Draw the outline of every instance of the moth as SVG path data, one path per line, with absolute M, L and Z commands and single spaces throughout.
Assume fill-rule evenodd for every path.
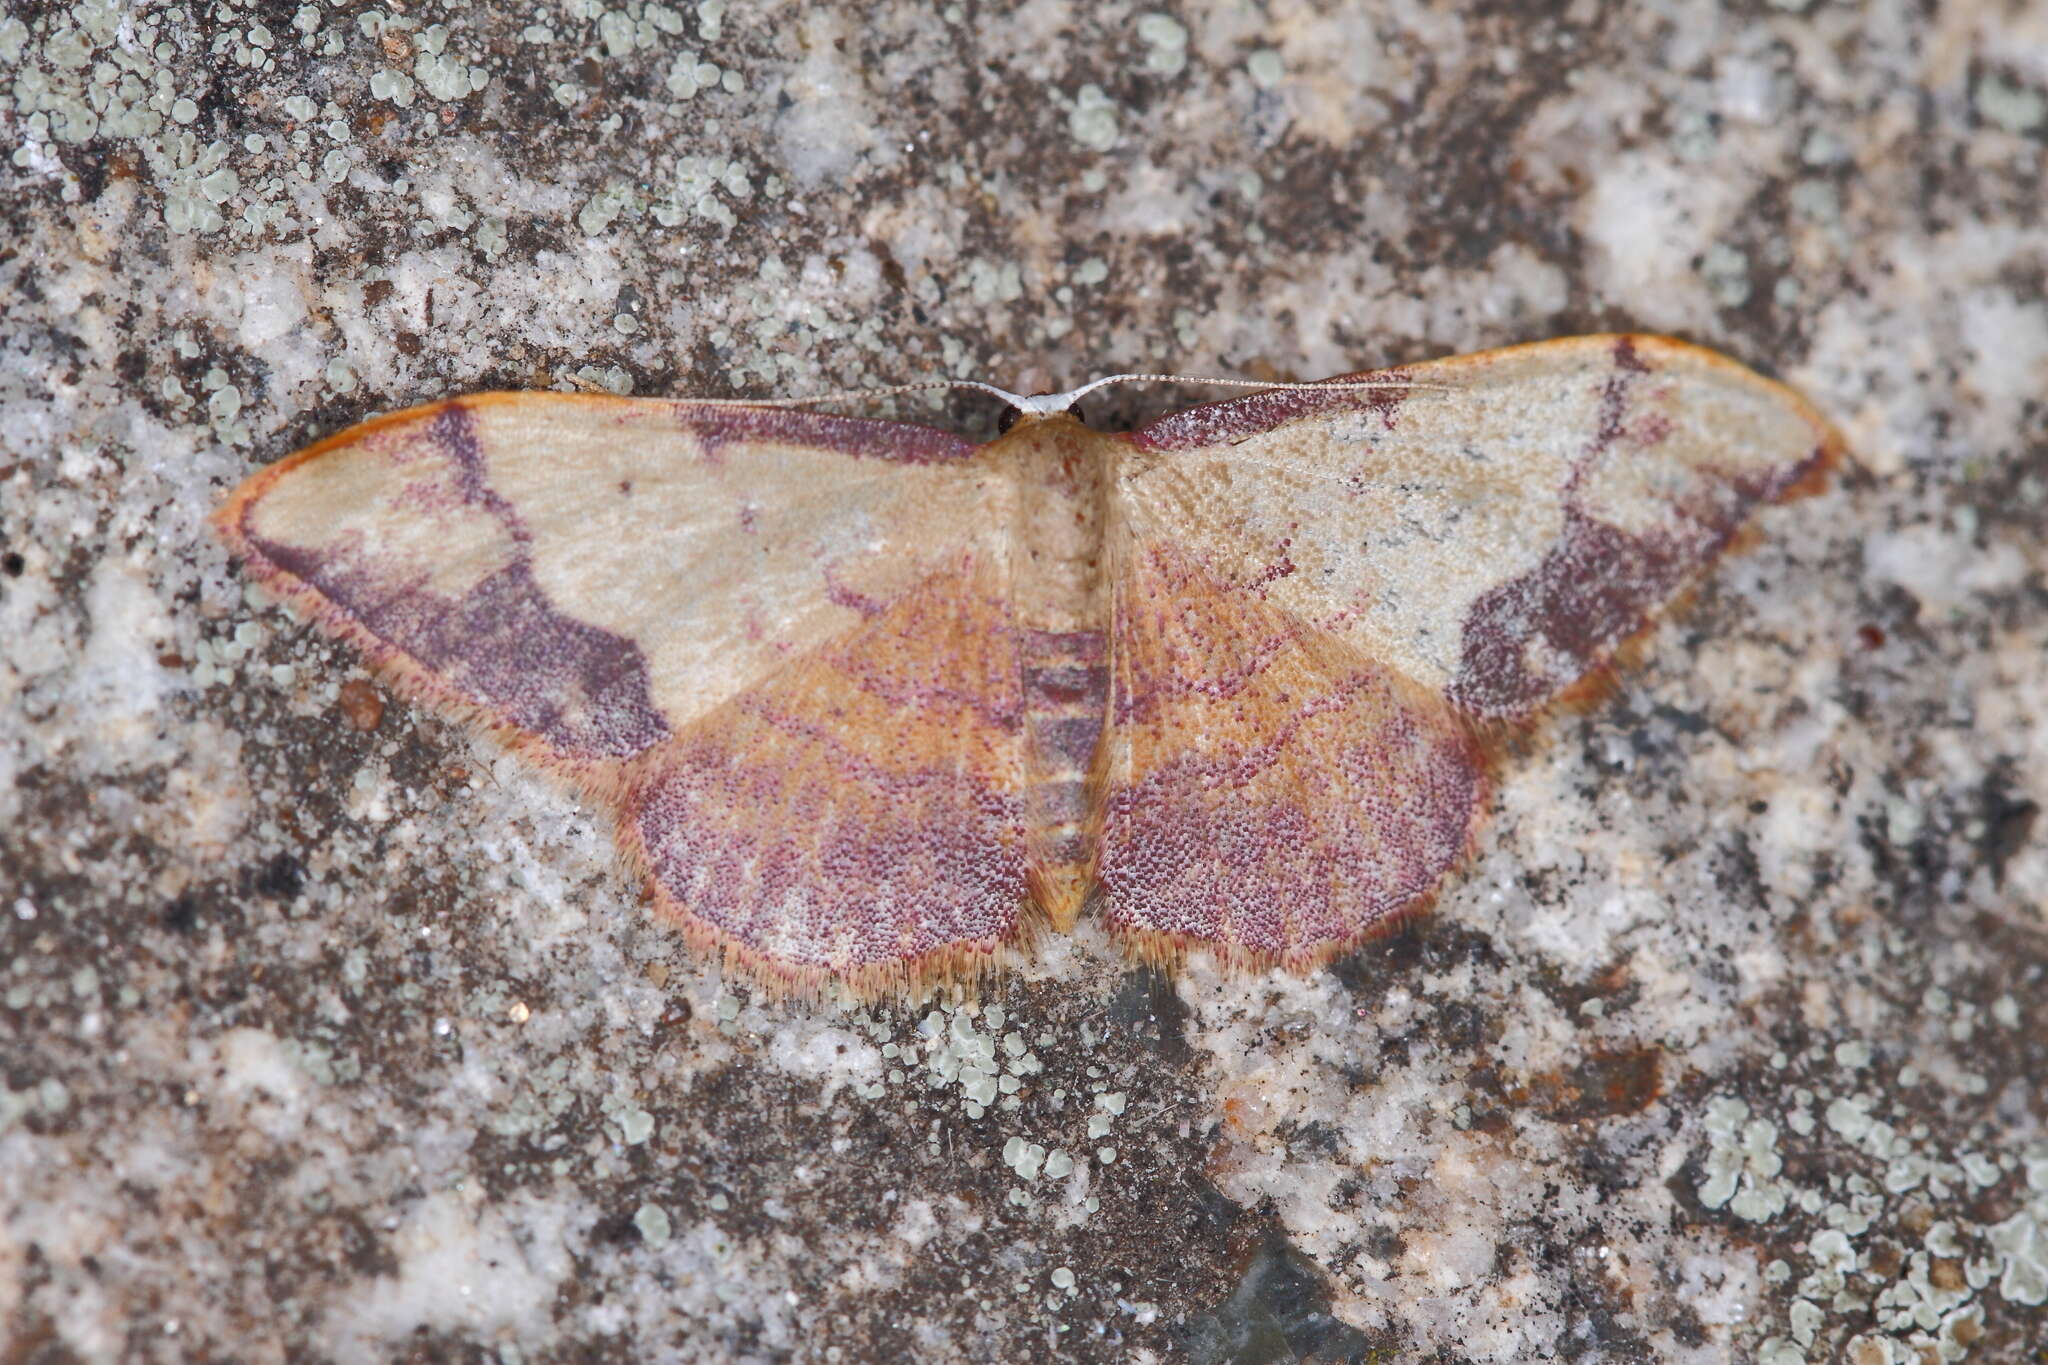
M 744 404 L 501 392 L 439 401 L 363 423 L 255 473 L 216 513 L 217 530 L 261 585 L 360 653 L 401 695 L 493 733 L 607 813 L 660 914 L 732 969 L 784 991 L 913 992 L 987 971 L 1005 948 L 1092 911 L 1130 953 L 1170 963 L 1200 949 L 1233 966 L 1310 969 L 1424 907 L 1473 843 L 1501 738 L 1602 677 L 1618 650 L 1724 551 L 1758 507 L 1816 487 L 1841 447 L 1829 424 L 1794 392 L 1708 350 L 1653 336 L 1608 334 L 1537 343 L 1209 402 L 1119 435 L 1091 430 L 1068 411 L 1074 395 L 1024 399 L 1008 432 L 980 446 L 928 426 Z

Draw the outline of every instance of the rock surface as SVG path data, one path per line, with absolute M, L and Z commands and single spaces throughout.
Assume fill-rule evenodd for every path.
M 0 1360 L 854 1360 L 2011 1361 L 2042 1345 L 2048 1292 L 2048 728 L 2047 11 L 2038 6 L 1302 6 L 826 6 L 627 3 L 187 6 L 82 0 L 0 15 L 0 24 L 0 970 Z M 1674 331 L 1788 378 L 1842 423 L 1855 460 L 1823 497 L 1776 509 L 1608 699 L 1510 755 L 1480 855 L 1416 926 L 1309 979 L 1130 972 L 1095 934 L 1048 945 L 975 1006 L 791 1007 L 725 983 L 644 917 L 601 825 L 505 754 L 379 693 L 351 656 L 248 597 L 203 520 L 247 470 L 371 413 L 462 390 L 598 385 L 641 393 L 776 395 L 957 374 L 1031 391 L 1130 368 L 1295 377 L 1612 327 Z M 1181 400 L 1124 389 L 1089 411 L 1112 428 Z M 962 399 L 939 418 L 986 432 L 995 414 Z

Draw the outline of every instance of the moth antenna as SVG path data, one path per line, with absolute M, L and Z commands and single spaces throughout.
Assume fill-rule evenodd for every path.
M 1020 413 L 1039 416 L 1069 411 L 1079 400 L 1102 387 L 1130 383 L 1172 383 L 1268 391 L 1326 390 L 1351 391 L 1398 390 L 1402 391 L 1447 390 L 1450 386 L 1399 380 L 1329 380 L 1305 382 L 1273 382 L 1236 378 L 1154 373 L 1129 373 L 1101 377 L 1075 389 L 1053 394 L 1021 395 L 984 382 L 964 379 L 936 379 L 775 399 L 683 399 L 698 406 L 796 408 L 951 389 L 973 389 L 998 398 Z
M 1271 382 L 1237 378 L 1157 373 L 1128 373 L 1101 377 L 1065 393 L 1035 396 L 1017 403 L 1021 410 L 1037 414 L 1064 411 L 1091 392 L 1112 385 L 1130 383 L 1171 383 L 1270 391 L 1325 390 L 1443 390 L 1448 386 L 1400 380 L 1328 380 L 1304 382 Z
M 683 398 L 693 406 L 768 408 L 795 408 L 889 397 L 916 393 L 965 388 L 980 390 L 1002 399 L 1014 406 L 1028 401 L 995 386 L 977 381 L 958 379 L 937 379 L 882 386 L 831 391 L 798 397 L 753 399 L 741 398 Z

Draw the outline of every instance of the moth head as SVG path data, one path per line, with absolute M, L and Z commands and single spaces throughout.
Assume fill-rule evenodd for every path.
M 1040 409 L 1022 406 L 1015 402 L 1010 402 L 997 424 L 998 432 L 1006 434 L 1022 422 L 1064 418 L 1088 426 L 1088 420 L 1082 408 L 1076 402 L 1054 409 Z M 1024 401 L 1029 402 L 1048 397 L 1071 398 L 1071 395 L 1035 395 Z

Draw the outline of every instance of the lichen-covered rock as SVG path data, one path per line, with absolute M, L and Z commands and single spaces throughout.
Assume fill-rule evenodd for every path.
M 56 1360 L 670 1357 L 709 1360 L 2016 1360 L 2048 1309 L 2048 833 L 2048 551 L 2048 307 L 2040 299 L 2048 25 L 2036 9 L 1882 12 L 1851 6 L 1511 9 L 673 5 L 605 0 L 538 8 L 121 5 L 82 0 L 0 19 L 0 1356 Z M 1605 701 L 1555 721 L 1502 765 L 1487 833 L 1430 918 L 1311 977 L 1128 973 L 1100 934 L 1050 942 L 983 1000 L 862 1009 L 776 1005 L 722 980 L 646 916 L 601 824 L 504 752 L 372 690 L 354 660 L 253 598 L 203 524 L 250 468 L 383 409 L 486 387 L 767 396 L 965 374 L 1027 392 L 1130 369 L 1300 377 L 1615 327 L 1673 331 L 1783 375 L 1844 427 L 1853 460 L 1826 494 L 1775 510 Z M 1096 425 L 1133 425 L 1182 399 L 1128 388 L 1090 405 Z M 986 435 L 993 412 L 900 399 L 896 411 Z

